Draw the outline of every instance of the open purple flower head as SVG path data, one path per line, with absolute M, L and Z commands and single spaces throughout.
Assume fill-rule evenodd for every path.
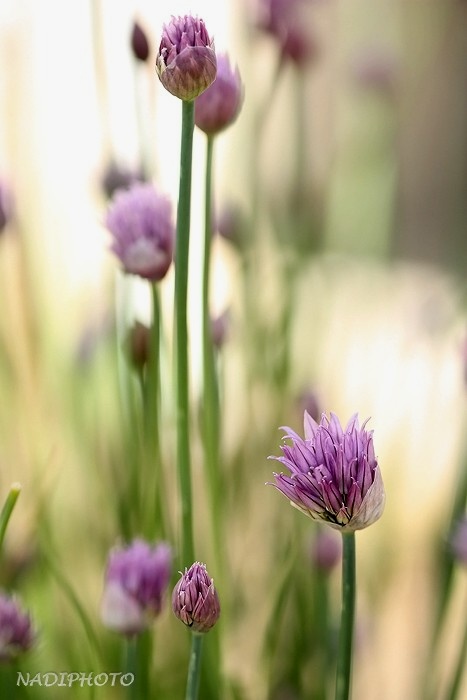
M 215 79 L 217 70 L 217 62 L 213 43 L 210 38 L 202 19 L 186 15 L 182 17 L 172 17 L 169 23 L 164 26 L 156 63 L 156 69 L 163 86 L 172 94 L 185 101 L 192 101 L 208 88 Z
M 373 445 L 373 432 L 365 430 L 365 422 L 360 429 L 357 415 L 352 416 L 344 431 L 335 413 L 331 413 L 329 419 L 324 413 L 319 424 L 305 410 L 304 419 L 304 439 L 287 426 L 283 428 L 290 443 L 282 446 L 283 457 L 270 457 L 280 462 L 290 471 L 290 476 L 283 474 L 274 474 L 276 488 L 290 500 L 291 504 L 313 519 L 320 520 L 339 530 L 349 532 L 365 528 L 377 520 L 383 512 L 385 499 L 384 488 Z
M 140 276 L 151 281 L 160 281 L 166 274 L 172 261 L 175 231 L 172 219 L 172 207 L 169 199 L 150 184 L 135 183 L 127 191 L 118 190 L 109 207 L 105 223 L 113 237 L 111 248 L 120 260 L 126 273 Z
M 243 88 L 238 68 L 232 68 L 228 56 L 220 53 L 217 57 L 217 75 L 215 81 L 195 100 L 195 124 L 208 135 L 213 135 L 218 133 L 234 122 L 238 115 L 243 101 Z
M 220 604 L 213 580 L 209 576 L 204 564 L 195 562 L 182 576 L 175 587 L 172 596 L 172 605 L 174 613 L 180 620 L 194 632 L 203 633 L 209 631 L 218 620 L 220 613 Z
M 0 596 L 0 663 L 7 663 L 15 660 L 25 652 L 31 648 L 35 640 L 35 634 L 29 614 L 23 611 L 15 597 L 2 593 Z
M 161 611 L 164 594 L 170 579 L 172 562 L 172 551 L 169 545 L 163 542 L 153 546 L 140 539 L 135 539 L 128 547 L 115 548 L 110 555 L 105 578 L 105 585 L 101 608 L 101 616 L 104 623 L 108 628 L 126 635 L 138 634 L 144 630 Z

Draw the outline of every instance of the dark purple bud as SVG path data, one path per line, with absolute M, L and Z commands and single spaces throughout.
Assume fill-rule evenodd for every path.
M 132 170 L 123 166 L 118 165 L 112 161 L 107 167 L 102 177 L 102 187 L 108 199 L 111 199 L 117 190 L 130 188 L 132 184 L 144 181 L 144 176 L 142 172 Z
M 217 73 L 215 81 L 195 100 L 195 124 L 208 135 L 215 135 L 233 123 L 237 117 L 243 101 L 243 88 L 238 68 L 232 69 L 227 55 L 220 53 L 217 57 Z
M 194 632 L 203 633 L 209 631 L 217 621 L 220 615 L 220 605 L 213 581 L 209 576 L 204 564 L 196 562 L 184 573 L 174 589 L 172 596 L 172 605 L 174 614 L 187 626 Z
M 142 62 L 146 62 L 149 58 L 150 50 L 149 43 L 145 32 L 138 22 L 134 21 L 131 37 L 131 45 L 133 53 L 136 59 Z
M 30 615 L 22 610 L 18 601 L 14 596 L 10 596 L 6 594 L 0 594 L 0 662 L 5 663 L 12 662 L 33 646 L 36 636 L 32 626 Z
M 148 363 L 150 351 L 150 339 L 151 333 L 149 327 L 139 321 L 135 321 L 128 334 L 126 344 L 127 354 L 132 364 L 136 369 L 143 370 Z
M 112 201 L 106 217 L 106 225 L 113 237 L 112 250 L 120 260 L 126 273 L 140 276 L 151 281 L 160 281 L 166 274 L 172 261 L 175 231 L 172 219 L 172 209 L 170 200 L 152 185 L 136 183 L 125 191 L 118 191 Z
M 130 635 L 138 634 L 145 630 L 160 612 L 162 607 L 164 594 L 170 580 L 172 559 L 172 552 L 170 546 L 163 542 L 153 546 L 137 538 L 131 545 L 121 548 L 115 548 L 110 555 L 106 573 L 104 591 L 101 607 L 101 617 L 105 626 L 121 634 Z
M 186 15 L 182 17 L 172 17 L 171 21 L 164 26 L 156 64 L 157 73 L 164 87 L 172 94 L 185 101 L 192 101 L 211 85 L 216 78 L 217 62 L 213 44 L 205 27 L 203 20 Z

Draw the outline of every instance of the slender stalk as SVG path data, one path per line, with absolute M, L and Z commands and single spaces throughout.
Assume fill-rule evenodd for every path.
M 460 697 L 459 694 L 464 673 L 467 667 L 467 624 L 464 627 L 464 635 L 460 649 L 456 665 L 448 694 L 446 696 L 446 700 L 456 700 Z
M 355 538 L 355 533 L 347 533 L 343 536 L 342 581 L 342 604 L 341 623 L 338 652 L 337 667 L 335 700 L 346 700 L 350 697 L 351 679 L 352 653 L 355 610 L 356 588 Z
M 192 151 L 194 123 L 194 102 L 182 101 L 182 123 L 180 169 L 179 195 L 177 217 L 177 227 L 175 269 L 175 338 L 177 430 L 177 465 L 179 481 L 181 504 L 181 552 L 182 566 L 190 566 L 194 558 L 191 471 L 189 429 L 189 376 L 188 353 L 187 302 L 191 198 Z
M 127 639 L 125 644 L 126 658 L 125 664 L 127 673 L 132 673 L 135 681 L 127 686 L 128 696 L 128 700 L 145 700 L 150 697 L 149 669 L 152 651 L 151 646 L 151 638 L 148 630 L 142 633 Z
M 9 520 L 13 511 L 21 489 L 21 485 L 18 483 L 11 484 L 10 490 L 0 513 L 0 554 L 2 549 L 5 535 Z
M 200 674 L 203 636 L 202 634 L 192 633 L 191 650 L 188 672 L 187 684 L 185 700 L 197 700 L 198 696 Z
M 136 682 L 138 678 L 137 665 L 137 642 L 135 637 L 131 637 L 125 640 L 125 646 L 126 658 L 125 662 L 126 674 L 133 674 L 135 681 L 127 686 L 127 694 L 128 700 L 137 700 L 139 694 Z

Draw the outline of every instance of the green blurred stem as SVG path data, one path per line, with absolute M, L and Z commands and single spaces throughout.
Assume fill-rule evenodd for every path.
M 463 675 L 467 667 L 467 624 L 464 627 L 464 635 L 459 653 L 459 654 L 452 681 L 448 695 L 446 696 L 447 700 L 458 700 Z
M 193 633 L 192 632 L 191 649 L 188 672 L 187 684 L 185 700 L 197 700 L 198 696 L 200 673 L 203 638 L 203 634 Z
M 338 652 L 337 667 L 335 700 L 347 700 L 350 696 L 353 636 L 355 611 L 356 586 L 355 533 L 343 533 L 342 582 L 342 604 L 341 623 Z
M 151 697 L 150 693 L 149 670 L 152 652 L 150 632 L 146 631 L 145 632 L 126 639 L 126 673 L 134 675 L 134 682 L 127 686 L 128 696 L 128 700 L 146 700 Z
M 179 481 L 181 505 L 181 558 L 183 567 L 192 565 L 194 558 L 192 498 L 189 426 L 189 378 L 188 355 L 187 303 L 190 221 L 193 130 L 194 126 L 194 102 L 182 101 L 182 123 L 180 169 L 179 194 L 177 217 L 177 228 L 175 262 L 175 338 L 177 433 L 177 466 Z
M 18 482 L 11 485 L 10 490 L 0 513 L 0 554 L 2 549 L 6 530 L 17 500 L 21 490 L 21 486 Z

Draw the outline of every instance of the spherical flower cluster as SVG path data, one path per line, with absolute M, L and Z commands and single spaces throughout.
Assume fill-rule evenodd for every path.
M 206 29 L 203 20 L 186 15 L 182 17 L 172 17 L 171 21 L 164 26 L 156 64 L 157 73 L 164 87 L 172 94 L 185 101 L 192 101 L 211 85 L 216 78 L 217 62 L 213 44 Z
M 172 605 L 174 613 L 180 620 L 194 632 L 201 633 L 209 631 L 217 621 L 220 615 L 220 602 L 213 581 L 209 576 L 204 564 L 195 562 L 182 576 L 174 589 L 172 597 Z
M 142 540 L 136 539 L 127 547 L 115 548 L 110 555 L 106 573 L 104 592 L 101 607 L 101 617 L 105 626 L 121 634 L 130 635 L 138 634 L 145 630 L 161 610 L 164 596 L 171 575 L 172 553 L 170 546 L 163 542 L 153 546 Z
M 215 135 L 233 123 L 237 117 L 243 101 L 243 88 L 238 68 L 232 69 L 227 54 L 218 54 L 217 59 L 217 73 L 216 80 L 195 100 L 195 124 L 208 135 Z
M 117 191 L 109 208 L 106 219 L 106 225 L 113 237 L 112 250 L 120 260 L 126 273 L 140 276 L 151 281 L 159 281 L 166 275 L 172 261 L 175 231 L 172 219 L 172 207 L 169 199 L 149 184 L 136 183 L 125 191 Z
M 357 415 L 352 416 L 344 431 L 337 416 L 331 413 L 329 419 L 324 413 L 319 424 L 305 410 L 304 419 L 305 440 L 288 427 L 283 428 L 291 444 L 282 446 L 283 457 L 270 457 L 284 464 L 290 472 L 290 477 L 282 473 L 275 475 L 275 487 L 290 500 L 291 504 L 313 519 L 321 520 L 342 531 L 350 532 L 365 528 L 377 520 L 383 512 L 385 496 L 382 478 L 374 452 L 372 432 L 365 431 L 365 423 L 360 429 Z
M 0 662 L 7 663 L 15 660 L 23 653 L 31 648 L 35 640 L 35 634 L 29 614 L 23 611 L 15 597 L 2 593 L 0 596 Z

